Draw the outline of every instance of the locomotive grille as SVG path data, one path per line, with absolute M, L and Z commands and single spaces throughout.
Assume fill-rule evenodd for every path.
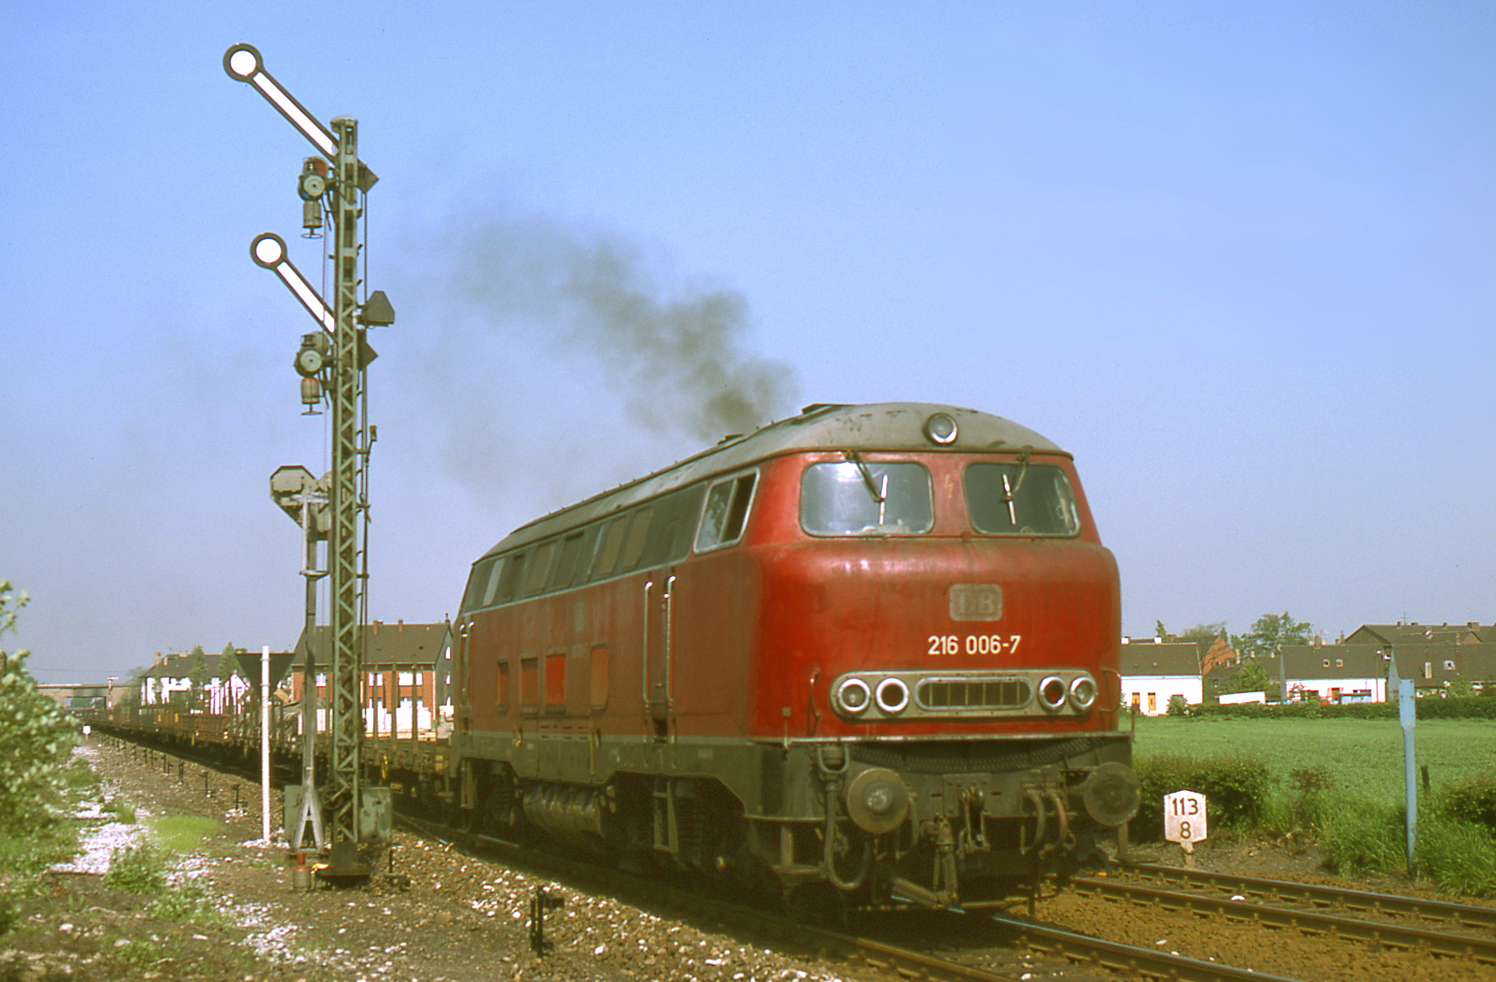
M 929 711 L 960 712 L 980 712 L 1018 709 L 1027 705 L 1032 697 L 1028 682 L 1020 679 L 940 679 L 926 679 L 919 684 L 916 697 L 920 706 Z

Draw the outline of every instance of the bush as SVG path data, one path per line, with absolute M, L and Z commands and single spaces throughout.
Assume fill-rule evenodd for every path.
M 19 838 L 0 837 L 0 936 L 12 929 L 20 911 L 19 898 L 37 893 L 42 885 L 42 874 L 54 863 L 66 860 L 77 852 L 78 832 L 74 823 L 60 823 L 31 837 Z
M 0 756 L 0 838 L 32 838 L 61 822 L 62 814 L 58 806 L 67 780 L 66 763 L 79 733 L 73 720 L 58 704 L 37 690 L 36 683 L 24 666 L 28 651 L 8 655 L 0 650 L 0 746 L 5 750 Z M 0 580 L 0 635 L 14 628 L 17 612 L 28 601 L 24 594 L 13 595 L 9 581 Z
M 1248 832 L 1257 826 L 1271 781 L 1266 761 L 1255 755 L 1233 754 L 1199 759 L 1184 755 L 1162 755 L 1146 759 L 1136 764 L 1142 798 L 1139 811 L 1128 828 L 1135 841 L 1157 841 L 1164 833 L 1162 801 L 1165 796 L 1180 790 L 1192 790 L 1207 796 L 1209 825 L 1212 831 Z
M 1435 803 L 1438 811 L 1450 819 L 1482 827 L 1489 832 L 1496 833 L 1496 775 L 1489 775 L 1458 785 L 1445 785 Z
M 1482 698 L 1478 696 L 1442 698 L 1428 697 L 1417 700 L 1416 707 L 1418 719 L 1496 719 L 1496 701 Z
M 113 889 L 140 894 L 160 894 L 167 886 L 165 857 L 147 842 L 137 846 L 116 849 L 111 853 L 110 866 L 104 878 L 105 885 Z
M 1268 718 L 1294 719 L 1311 718 L 1338 719 L 1398 719 L 1399 703 L 1394 699 L 1388 702 L 1366 703 L 1324 704 L 1314 700 L 1277 704 L 1246 703 L 1225 705 L 1210 702 L 1190 708 L 1189 715 L 1212 719 L 1233 718 L 1257 719 Z M 1417 719 L 1496 719 L 1496 701 L 1479 696 L 1442 698 L 1437 696 L 1425 696 L 1415 701 Z M 1490 690 L 1496 693 L 1496 685 Z

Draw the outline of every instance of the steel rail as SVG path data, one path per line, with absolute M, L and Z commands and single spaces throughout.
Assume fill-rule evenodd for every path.
M 1235 874 L 1147 864 L 1123 863 L 1119 868 L 1127 873 L 1162 882 L 1184 883 L 1277 901 L 1293 901 L 1385 914 L 1410 914 L 1473 928 L 1496 928 L 1496 907 L 1492 907 L 1342 888 L 1317 884 L 1308 884 Z
M 1116 971 L 1157 977 L 1179 982 L 1291 982 L 1284 977 L 1108 941 L 1028 921 L 992 915 L 994 923 L 1018 932 L 1030 948 L 1077 962 L 1090 962 Z
M 1496 964 L 1496 941 L 1400 925 L 1375 922 L 1320 912 L 1265 906 L 1260 903 L 1231 900 L 1088 878 L 1074 878 L 1070 887 L 1078 894 L 1092 894 L 1101 898 L 1124 900 L 1140 906 L 1158 907 L 1204 916 L 1218 916 L 1273 928 L 1286 928 L 1309 934 L 1372 942 L 1389 947 L 1423 951 L 1449 957 L 1469 957 L 1484 963 Z

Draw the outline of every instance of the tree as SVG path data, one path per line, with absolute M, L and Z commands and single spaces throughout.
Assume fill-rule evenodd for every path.
M 205 652 L 199 644 L 193 648 L 188 659 L 188 678 L 190 685 L 188 700 L 188 708 L 194 711 L 201 710 L 204 688 L 210 677 Z
M 1245 659 L 1258 659 L 1280 656 L 1283 646 L 1293 644 L 1309 644 L 1313 636 L 1313 628 L 1309 622 L 1296 622 L 1286 610 L 1283 614 L 1266 614 L 1258 618 L 1246 634 L 1231 636 L 1231 643 L 1236 652 Z
M 30 652 L 23 649 L 9 655 L 0 649 L 0 746 L 5 749 L 0 755 L 0 838 L 33 838 L 62 820 L 58 807 L 64 785 L 64 769 L 79 732 L 72 718 L 54 701 L 41 693 L 24 663 Z M 25 593 L 13 593 L 10 581 L 0 580 L 0 635 L 14 630 L 18 612 L 30 600 Z
M 127 713 L 133 713 L 138 712 L 142 701 L 141 694 L 143 683 L 150 670 L 150 666 L 136 666 L 129 671 L 115 698 L 115 706 Z
M 1254 659 L 1245 663 L 1242 669 L 1226 681 L 1224 692 L 1264 692 L 1267 700 L 1271 702 L 1278 701 L 1280 685 L 1278 681 L 1269 677 L 1261 661 Z
M 1196 644 L 1198 654 L 1202 659 L 1216 641 L 1226 636 L 1225 622 L 1201 623 L 1177 635 L 1169 633 L 1161 620 L 1156 620 L 1156 637 L 1171 642 L 1192 642 Z

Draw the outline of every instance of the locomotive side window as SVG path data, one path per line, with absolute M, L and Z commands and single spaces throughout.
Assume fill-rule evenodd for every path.
M 802 479 L 800 503 L 800 522 L 803 529 L 813 535 L 833 536 L 915 534 L 929 531 L 933 523 L 931 481 L 927 468 L 916 462 L 871 462 L 857 458 L 842 462 L 813 463 L 806 469 Z
M 606 708 L 608 697 L 609 652 L 606 644 L 593 646 L 590 653 L 590 698 L 592 710 L 601 710 Z
M 642 556 L 654 514 L 654 508 L 644 507 L 636 512 L 630 525 L 627 541 L 617 572 L 626 572 L 635 568 Z
M 510 660 L 506 657 L 497 661 L 496 668 L 496 715 L 504 715 L 508 713 L 510 701 Z
M 547 653 L 544 660 L 544 676 L 545 708 L 547 712 L 564 712 L 566 701 L 566 666 L 567 656 L 564 650 Z
M 639 568 L 651 568 L 681 560 L 688 554 L 705 491 L 704 487 L 698 486 L 673 493 L 659 500 L 654 506 L 654 516 L 649 534 Z
M 536 654 L 520 654 L 520 704 L 523 711 L 527 713 L 533 713 L 537 711 L 539 694 L 539 660 Z
M 630 515 L 626 514 L 614 518 L 599 539 L 599 548 L 590 571 L 589 580 L 594 581 L 602 579 L 611 574 L 622 549 Z
M 529 596 L 539 593 L 545 584 L 550 572 L 551 562 L 556 551 L 557 541 L 553 539 L 540 544 L 535 551 L 531 560 L 529 574 L 525 582 L 525 595 Z
M 492 605 L 495 600 L 504 564 L 504 557 L 498 557 L 492 563 L 489 571 L 487 583 L 482 594 L 480 606 L 486 607 Z
M 500 582 L 498 598 L 499 602 L 506 602 L 515 598 L 526 567 L 527 554 L 521 553 L 509 555 L 504 563 Z
M 718 482 L 709 489 L 705 508 L 695 546 L 698 553 L 732 544 L 741 537 L 756 481 L 756 472 Z
M 499 557 L 481 561 L 474 566 L 463 602 L 463 610 L 473 610 L 491 605 L 497 588 L 498 578 L 497 572 L 501 564 Z
M 568 536 L 562 541 L 555 571 L 548 587 L 552 590 L 561 590 L 570 586 L 575 575 L 579 559 L 584 551 L 584 536 L 595 532 L 595 527 L 585 532 L 578 532 Z
M 973 463 L 965 471 L 965 490 L 972 525 L 978 532 L 1003 535 L 1074 536 L 1080 531 L 1079 515 L 1068 478 L 1058 466 L 1011 463 Z

